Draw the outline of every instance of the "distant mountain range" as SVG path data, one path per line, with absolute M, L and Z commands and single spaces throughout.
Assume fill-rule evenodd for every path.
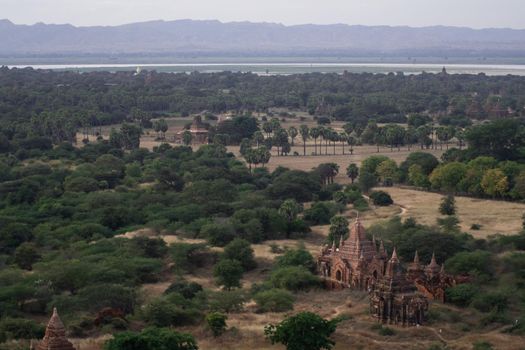
M 76 27 L 68 24 L 62 25 L 47 24 L 21 25 L 14 24 L 8 20 L 0 20 L 0 57 L 66 55 L 76 56 L 89 55 L 184 55 L 188 54 L 226 56 L 311 56 L 379 56 L 386 55 L 443 57 L 448 55 L 461 57 L 486 56 L 525 57 L 525 30 L 507 29 L 476 29 L 438 26 L 418 28 L 406 27 L 344 25 L 302 25 L 286 26 L 281 24 L 240 22 L 224 23 L 217 21 L 178 20 L 174 21 L 154 21 L 115 26 Z

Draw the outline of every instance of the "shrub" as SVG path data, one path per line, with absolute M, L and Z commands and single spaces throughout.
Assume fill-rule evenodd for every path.
M 104 350 L 128 350 L 132 349 L 149 350 L 198 350 L 197 344 L 193 336 L 189 334 L 181 333 L 165 328 L 147 328 L 140 333 L 128 332 L 118 333 L 114 335 L 113 339 L 108 340 L 104 346 Z
M 309 222 L 316 225 L 329 224 L 330 220 L 338 211 L 338 209 L 335 203 L 325 202 L 315 202 L 310 209 L 305 210 L 304 215 L 304 219 Z
M 243 274 L 243 268 L 240 262 L 236 260 L 227 259 L 223 259 L 216 264 L 213 271 L 214 276 L 218 285 L 223 286 L 228 290 L 234 287 L 240 287 L 240 280 Z
M 388 206 L 393 204 L 393 201 L 391 197 L 387 192 L 381 191 L 375 191 L 371 192 L 370 197 L 375 205 L 380 206 Z
M 233 291 L 225 291 L 211 292 L 207 294 L 208 299 L 208 303 L 210 310 L 224 312 L 228 313 L 233 312 L 238 312 L 242 311 L 246 299 L 243 292 L 240 290 L 235 290 Z
M 278 289 L 274 288 L 266 291 L 262 291 L 254 295 L 254 299 L 257 304 L 257 312 L 281 312 L 293 309 L 294 297 L 291 293 L 287 291 L 282 289 Z
M 165 297 L 161 297 L 153 301 L 144 308 L 144 319 L 151 324 L 158 327 L 167 327 L 177 325 L 184 325 L 195 324 L 200 320 L 202 316 L 199 310 L 191 307 L 187 308 L 184 308 L 172 302 Z
M 354 209 L 358 210 L 359 211 L 365 211 L 369 209 L 369 207 L 368 203 L 364 198 L 360 198 L 353 203 Z
M 309 312 L 301 312 L 299 314 L 285 318 L 282 322 L 276 325 L 271 324 L 265 327 L 264 331 L 265 335 L 273 344 L 278 343 L 284 344 L 288 350 L 312 350 L 331 349 L 335 343 L 330 337 L 335 331 L 341 319 L 337 318 L 332 320 L 326 320 L 316 314 Z
M 488 312 L 494 310 L 497 312 L 501 312 L 507 309 L 508 305 L 508 297 L 504 294 L 500 292 L 491 292 L 489 293 L 479 294 L 472 302 L 472 306 L 478 310 L 484 312 Z
M 462 252 L 458 253 L 451 258 L 447 260 L 445 265 L 450 273 L 457 274 L 470 274 L 476 276 L 480 276 L 491 277 L 493 274 L 493 265 L 491 252 L 477 250 L 473 252 Z
M 396 333 L 392 328 L 386 327 L 381 327 L 378 332 L 380 336 L 392 336 L 396 334 Z
M 490 342 L 483 341 L 479 341 L 474 343 L 473 344 L 473 350 L 492 350 L 493 348 L 492 344 L 488 343 Z
M 276 264 L 278 267 L 297 266 L 302 266 L 313 272 L 315 271 L 316 265 L 314 260 L 311 254 L 303 247 L 297 249 L 290 249 L 285 252 L 284 255 L 277 257 Z
M 13 339 L 38 339 L 44 337 L 45 328 L 41 325 L 31 320 L 11 318 L 6 318 L 0 321 L 0 339 L 6 339 L 4 340 Z
M 460 284 L 453 287 L 447 288 L 445 293 L 447 301 L 459 306 L 465 306 L 469 305 L 478 292 L 479 288 L 471 284 Z
M 291 266 L 289 267 L 280 268 L 271 273 L 270 280 L 269 280 L 271 285 L 276 288 L 280 288 L 289 290 L 293 291 L 306 290 L 310 289 L 311 287 L 318 286 L 320 282 L 318 277 L 314 275 L 309 271 L 305 268 L 301 266 Z
M 226 331 L 227 325 L 226 323 L 227 317 L 226 315 L 219 312 L 212 312 L 206 316 L 206 320 L 208 327 L 212 332 L 215 337 L 217 337 L 221 335 Z
M 253 251 L 249 242 L 243 239 L 236 238 L 225 246 L 224 251 L 223 257 L 226 259 L 230 259 L 239 261 L 245 271 L 254 269 L 257 265 L 254 258 Z
M 187 299 L 193 299 L 197 294 L 203 290 L 202 286 L 200 284 L 193 282 L 179 281 L 173 283 L 168 287 L 164 293 L 165 295 L 172 293 L 178 293 Z

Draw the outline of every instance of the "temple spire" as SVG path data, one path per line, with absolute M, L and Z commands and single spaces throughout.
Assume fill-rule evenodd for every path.
M 394 247 L 392 255 L 391 260 L 397 261 L 399 260 L 397 254 L 396 248 Z
M 383 240 L 380 240 L 380 244 L 379 253 L 381 257 L 386 258 L 387 256 L 386 250 L 384 244 Z
M 435 251 L 434 253 L 433 251 L 431 259 L 430 266 L 434 266 L 438 265 L 436 261 L 435 255 Z
M 53 313 L 47 325 L 44 338 L 40 343 L 37 348 L 37 350 L 75 350 L 72 344 L 67 340 L 65 328 L 59 316 L 56 308 L 54 308 Z
M 416 264 L 419 264 L 420 261 L 419 260 L 418 251 L 416 249 L 415 253 L 414 260 L 413 262 Z

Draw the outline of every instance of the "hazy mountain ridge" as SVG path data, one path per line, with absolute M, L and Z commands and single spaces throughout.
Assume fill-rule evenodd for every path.
M 416 28 L 404 27 L 346 25 L 342 24 L 326 25 L 314 25 L 310 24 L 290 26 L 272 23 L 231 22 L 182 20 L 172 21 L 154 21 L 129 24 L 111 27 L 107 26 L 77 27 L 68 24 L 58 25 L 51 24 L 17 25 L 7 20 L 0 20 L 0 55 L 47 54 L 118 54 L 149 53 L 180 53 L 184 52 L 207 53 L 221 52 L 254 53 L 301 53 L 327 50 L 342 53 L 360 53 L 364 52 L 377 54 L 403 52 L 427 53 L 459 51 L 464 54 L 505 53 L 513 56 L 525 53 L 525 30 L 509 29 L 477 29 L 439 26 Z

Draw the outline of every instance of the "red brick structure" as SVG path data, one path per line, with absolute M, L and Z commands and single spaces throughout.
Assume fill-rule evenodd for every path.
M 370 314 L 380 322 L 385 323 L 407 326 L 413 326 L 422 324 L 425 320 L 426 313 L 428 310 L 428 301 L 426 297 L 419 293 L 414 284 L 407 280 L 405 273 L 397 256 L 395 248 L 391 258 L 388 262 L 384 276 L 379 279 L 370 295 Z
M 434 255 L 429 265 L 425 266 L 420 264 L 417 251 L 413 263 L 409 264 L 407 272 L 404 270 L 395 250 L 389 260 L 383 241 L 379 241 L 379 248 L 375 239 L 369 240 L 366 236 L 365 230 L 358 218 L 351 226 L 349 236 L 346 240 L 342 239 L 338 245 L 334 242 L 331 248 L 325 246 L 318 257 L 317 262 L 319 274 L 323 277 L 328 288 L 333 289 L 347 288 L 366 291 L 370 294 L 371 314 L 383 322 L 406 325 L 412 325 L 421 324 L 428 306 L 428 299 L 433 299 L 445 302 L 445 289 L 456 284 L 453 277 L 446 274 L 443 266 L 438 265 Z
M 208 144 L 208 140 L 209 132 L 206 128 L 204 123 L 202 122 L 202 118 L 199 116 L 195 116 L 189 130 L 184 129 L 176 133 L 175 137 L 175 141 L 181 143 L 183 142 L 184 134 L 185 132 L 189 132 L 192 136 L 192 144 L 195 145 Z
M 40 343 L 37 348 L 37 350 L 76 350 L 72 344 L 67 340 L 66 335 L 65 328 L 57 312 L 56 308 L 54 308 L 52 316 L 48 323 L 43 340 Z
M 444 264 L 441 265 L 437 264 L 434 253 L 432 256 L 430 264 L 426 266 L 420 264 L 417 250 L 413 261 L 408 268 L 407 279 L 413 283 L 421 293 L 425 295 L 427 298 L 437 300 L 441 302 L 445 302 L 445 290 L 449 287 L 456 285 L 456 280 L 453 276 L 449 275 L 445 272 Z
M 387 261 L 387 254 L 382 241 L 378 251 L 375 241 L 371 241 L 366 238 L 365 230 L 358 218 L 351 228 L 349 236 L 346 240 L 341 239 L 338 248 L 335 243 L 331 248 L 324 247 L 318 259 L 318 266 L 320 274 L 324 277 L 328 287 L 332 289 L 339 288 L 348 288 L 371 291 L 377 280 L 384 275 Z

